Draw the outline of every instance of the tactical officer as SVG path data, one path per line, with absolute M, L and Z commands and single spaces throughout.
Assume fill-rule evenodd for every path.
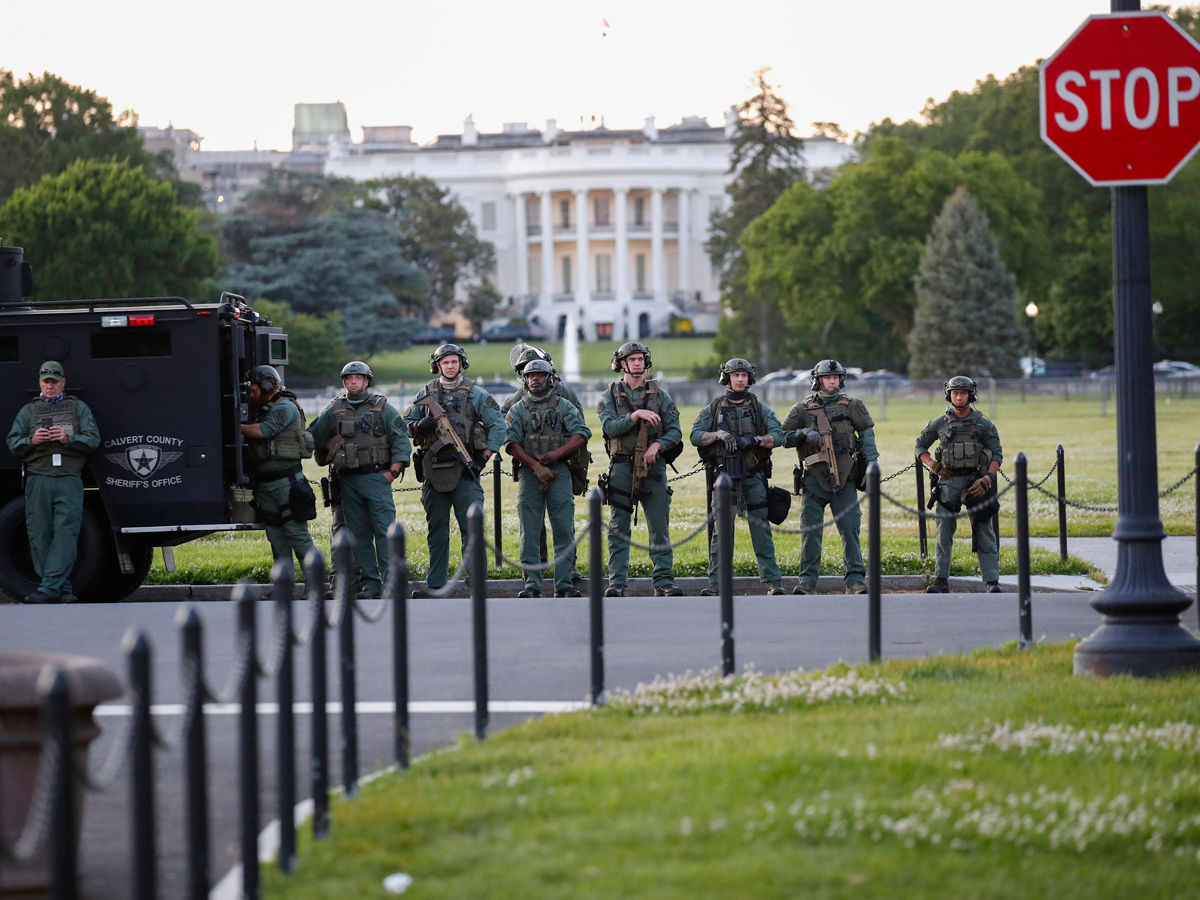
M 33 567 L 41 581 L 37 589 L 24 598 L 25 603 L 77 602 L 68 579 L 76 559 L 78 538 L 83 512 L 84 490 L 81 474 L 88 455 L 99 446 L 100 436 L 93 414 L 84 401 L 64 394 L 66 384 L 64 367 L 57 361 L 46 361 L 39 368 L 40 396 L 19 411 L 7 435 L 7 446 L 12 454 L 22 460 L 25 477 L 25 516 Z
M 313 438 L 304 429 L 305 421 L 294 394 L 285 389 L 279 372 L 271 365 L 259 365 L 248 374 L 250 403 L 253 408 L 253 421 L 239 426 L 248 446 L 256 509 L 265 525 L 274 560 L 287 559 L 293 552 L 302 567 L 306 553 L 314 547 L 307 523 L 316 517 L 315 496 L 302 470 L 302 460 L 311 457 Z
M 583 415 L 582 402 L 574 390 L 559 378 L 551 356 L 547 351 L 522 343 L 517 343 L 510 354 L 510 363 L 520 379 L 526 366 L 532 360 L 542 360 L 550 365 L 550 376 L 547 382 L 551 395 L 556 395 L 566 399 Z M 522 388 L 507 398 L 501 406 L 501 412 L 507 415 L 510 409 L 529 393 L 522 378 Z M 578 572 L 575 553 L 572 557 L 572 580 L 576 584 L 582 581 L 582 575 Z M 538 546 L 545 548 L 546 544 L 546 528 L 543 520 Z M 591 460 L 590 454 L 584 453 L 578 462 L 581 470 L 585 461 L 590 464 Z
M 391 485 L 402 478 L 411 456 L 411 446 L 398 413 L 383 394 L 372 392 L 373 372 L 365 362 L 356 360 L 346 364 L 340 371 L 344 392 L 332 401 L 307 428 L 314 438 L 318 464 L 328 465 L 341 497 L 342 516 L 355 540 L 354 556 L 358 574 L 358 594 L 366 598 L 379 597 L 389 564 L 387 532 L 396 517 Z
M 523 366 L 523 396 L 507 413 L 507 451 L 519 468 L 518 507 L 520 526 L 520 556 L 524 569 L 525 588 L 518 596 L 537 597 L 541 596 L 542 573 L 531 568 L 539 564 L 541 556 L 541 533 L 547 511 L 550 517 L 555 557 L 561 557 L 572 542 L 574 527 L 574 501 L 567 459 L 586 444 L 591 434 L 580 412 L 566 399 L 555 394 L 550 387 L 552 365 L 543 359 L 533 359 Z M 555 568 L 555 597 L 579 597 L 582 593 L 572 584 L 573 560 L 569 557 L 559 560 Z
M 927 589 L 927 593 L 947 593 L 957 515 L 965 503 L 972 518 L 973 550 L 978 556 L 981 574 L 989 593 L 1000 593 L 998 544 L 992 523 L 992 515 L 998 507 L 996 475 L 1003 461 L 1003 452 L 996 426 L 972 405 L 977 401 L 977 383 L 967 376 L 957 375 L 944 382 L 945 398 L 949 404 L 943 415 L 931 420 L 916 440 L 915 455 L 931 471 L 932 492 L 936 492 L 940 509 L 937 534 L 935 580 Z M 928 449 L 936 441 L 938 445 L 932 456 Z
M 609 535 L 609 586 L 605 596 L 624 596 L 628 578 L 630 519 L 636 504 L 640 503 L 645 512 L 652 552 L 654 590 L 657 596 L 679 596 L 683 593 L 673 582 L 673 552 L 670 548 L 669 511 L 672 490 L 666 482 L 666 464 L 677 456 L 682 447 L 679 414 L 675 402 L 656 380 L 645 378 L 652 366 L 650 350 L 640 342 L 628 341 L 612 353 L 611 369 L 623 376 L 610 384 L 597 405 L 610 463 L 606 492 L 612 511 Z
M 878 458 L 872 419 L 864 403 L 843 393 L 846 370 L 837 360 L 827 359 L 817 363 L 811 371 L 811 394 L 791 407 L 783 424 L 786 446 L 796 448 L 802 470 L 802 502 L 801 571 L 795 594 L 810 594 L 816 591 L 821 565 L 824 509 L 829 506 L 835 518 L 843 544 L 845 593 L 865 593 L 865 567 L 861 553 L 859 536 L 861 517 L 856 492 L 865 489 L 866 466 Z
M 783 431 L 776 414 L 747 389 L 755 382 L 755 367 L 744 358 L 732 358 L 720 366 L 719 384 L 727 386 L 726 392 L 716 397 L 697 415 L 689 438 L 712 473 L 723 472 L 733 480 L 740 513 L 744 510 L 748 517 L 751 537 L 761 580 L 766 584 L 770 595 L 782 595 L 781 574 L 776 561 L 772 534 L 767 521 L 767 499 L 771 465 L 770 456 L 772 448 L 783 443 Z M 716 595 L 718 578 L 717 563 L 718 530 L 714 526 L 709 552 L 708 587 L 700 591 L 703 596 Z
M 405 421 L 419 448 L 417 472 L 422 481 L 422 502 L 426 512 L 429 561 L 428 588 L 436 590 L 444 586 L 449 576 L 450 513 L 452 508 L 464 543 L 467 533 L 467 513 L 472 503 L 484 501 L 479 476 L 485 463 L 504 443 L 506 430 L 504 418 L 494 398 L 485 390 L 463 375 L 469 364 L 466 352 L 459 345 L 448 343 L 438 346 L 431 355 L 429 369 L 436 377 L 419 389 L 405 417 Z M 425 592 L 415 591 L 413 597 L 428 596 Z

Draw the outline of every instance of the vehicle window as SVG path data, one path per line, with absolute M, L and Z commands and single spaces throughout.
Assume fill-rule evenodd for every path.
M 92 359 L 104 359 L 172 356 L 171 331 L 136 328 L 123 328 L 121 329 L 109 329 L 91 336 Z

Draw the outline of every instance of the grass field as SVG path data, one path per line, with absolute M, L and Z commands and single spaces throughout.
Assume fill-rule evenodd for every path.
M 1054 464 L 1057 444 L 1065 447 L 1068 499 L 1103 511 L 1068 507 L 1068 534 L 1075 536 L 1111 536 L 1117 500 L 1116 416 L 1112 406 L 1102 418 L 1096 397 L 1069 400 L 1001 398 L 994 414 L 1007 453 L 1003 471 L 1013 478 L 1016 454 L 1024 451 L 1031 483 L 1042 480 Z M 229 583 L 243 577 L 266 582 L 272 557 L 264 535 L 254 534 L 212 536 L 176 548 L 177 573 L 167 574 L 158 560 L 150 574 L 149 583 Z M 1169 488 L 1194 469 L 1195 447 L 1200 435 L 1200 399 L 1160 398 L 1156 405 L 1159 484 Z M 911 464 L 915 435 L 943 406 L 920 400 L 890 398 L 885 410 L 874 408 L 882 474 L 886 479 Z M 882 511 L 882 569 L 885 574 L 932 574 L 932 559 L 919 559 L 916 516 L 886 499 Z M 703 471 L 673 481 L 672 534 L 677 541 L 704 524 L 706 511 Z M 410 567 L 414 578 L 423 578 L 427 569 L 424 513 L 410 475 L 395 493 L 398 516 L 409 534 Z M 1160 501 L 1160 513 L 1168 534 L 1195 533 L 1195 482 L 1190 480 Z M 798 508 L 794 503 L 793 512 L 776 537 L 777 558 L 786 576 L 799 572 Z M 1056 499 L 1031 490 L 1029 505 L 1032 535 L 1057 535 Z M 504 551 L 510 558 L 517 557 L 516 485 L 506 476 L 501 480 Z M 703 538 L 694 540 L 675 550 L 676 575 L 702 575 L 707 571 Z M 1061 564 L 1056 554 L 1034 552 L 1034 573 L 1086 574 L 1090 568 L 1077 558 Z M 884 484 L 887 496 L 911 508 L 916 502 L 915 474 L 910 470 Z M 736 574 L 753 575 L 756 571 L 745 524 L 740 522 L 735 543 Z M 827 575 L 841 572 L 841 543 L 834 530 L 825 532 L 822 571 Z M 587 421 L 595 432 L 590 447 L 593 457 L 592 484 L 607 464 L 595 413 L 588 410 Z M 794 451 L 776 451 L 773 483 L 790 489 Z M 321 508 L 311 530 L 319 547 L 329 549 L 330 511 Z M 1001 534 L 1015 534 L 1013 493 L 1002 498 Z M 975 558 L 964 548 L 955 554 L 955 574 L 975 573 Z M 635 548 L 631 554 L 631 575 L 649 576 L 649 557 Z M 492 536 L 492 480 L 485 477 L 485 535 Z M 496 567 L 489 551 L 490 577 L 517 577 L 514 566 Z M 680 473 L 687 473 L 698 458 L 689 446 L 677 462 Z M 1015 550 L 1002 552 L 1002 572 L 1016 572 Z M 699 408 L 681 409 L 685 440 Z M 576 505 L 579 531 L 586 526 L 586 502 Z M 309 460 L 306 473 L 315 481 L 321 471 Z M 646 541 L 644 520 L 634 534 L 635 540 Z M 586 547 L 579 554 L 580 567 L 586 572 Z M 1053 494 L 1057 481 L 1053 475 L 1044 486 Z M 458 540 L 452 540 L 452 565 L 456 564 Z M 509 458 L 503 457 L 503 469 L 511 472 Z M 981 407 L 990 415 L 987 399 Z
M 908 660 L 804 674 L 680 677 L 611 697 L 607 707 L 531 721 L 478 743 L 469 739 L 365 785 L 356 801 L 333 800 L 331 837 L 316 843 L 302 830 L 298 871 L 288 876 L 263 866 L 265 896 L 312 898 L 383 896 L 383 878 L 405 872 L 414 897 L 609 898 L 948 898 L 1171 898 L 1193 895 L 1200 867 L 1200 740 L 1194 675 L 1148 680 L 1073 677 L 1071 646 L 1054 644 L 1020 652 L 1011 646 L 962 656 Z

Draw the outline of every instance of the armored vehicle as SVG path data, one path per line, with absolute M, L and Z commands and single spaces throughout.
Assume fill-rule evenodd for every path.
M 114 601 L 128 596 L 143 582 L 151 566 L 154 548 L 160 547 L 168 570 L 174 569 L 173 546 L 213 533 L 256 529 L 239 425 L 247 420 L 247 372 L 259 363 L 282 367 L 288 363 L 288 336 L 248 307 L 242 297 L 225 292 L 216 303 L 201 304 L 174 297 L 31 302 L 33 275 L 20 247 L 0 246 L 0 424 L 5 434 L 21 406 L 37 397 L 37 366 L 44 360 L 61 360 L 67 374 L 67 391 L 91 406 L 102 438 L 84 471 L 85 505 L 72 584 L 80 600 Z M 0 591 L 17 600 L 37 587 L 26 534 L 21 464 L 0 441 Z

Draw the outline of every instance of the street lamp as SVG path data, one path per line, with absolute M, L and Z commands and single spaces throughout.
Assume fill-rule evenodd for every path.
M 1036 339 L 1035 322 L 1039 309 L 1035 302 L 1031 300 L 1026 306 L 1024 310 L 1029 322 L 1029 341 L 1028 372 L 1026 377 L 1031 377 L 1035 374 L 1036 344 Z

